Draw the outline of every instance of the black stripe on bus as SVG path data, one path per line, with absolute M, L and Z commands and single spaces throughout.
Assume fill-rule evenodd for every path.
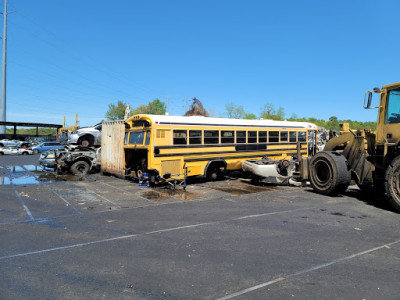
M 302 126 L 289 126 L 267 125 L 269 126 L 263 125 L 252 125 L 224 124 L 207 124 L 189 123 L 185 123 L 167 122 L 159 122 L 158 125 L 180 125 L 185 126 L 183 125 L 196 126 L 206 126 L 225 127 L 241 127 L 260 128 L 282 128 L 280 129 L 293 128 L 306 129 L 307 131 L 307 128 Z
M 259 152 L 264 152 L 269 153 L 267 152 L 284 151 L 288 151 L 295 152 L 298 150 L 296 149 L 284 149 L 280 148 L 282 149 L 275 149 L 255 150 L 251 150 L 231 151 L 227 151 L 209 152 L 205 152 L 179 153 L 160 154 L 156 154 L 153 156 L 158 157 L 164 157 L 183 156 L 204 155 L 224 154 L 239 153 L 248 153 L 255 152 L 255 153 Z M 301 148 L 301 150 L 307 150 L 307 148 Z
M 184 160 L 185 164 L 187 162 L 198 162 L 202 161 L 219 160 L 223 159 L 225 160 L 229 159 L 248 158 L 259 158 L 263 156 L 261 155 L 246 155 L 244 156 L 237 156 L 221 157 L 221 156 L 206 158 L 187 159 Z M 283 155 L 283 153 L 279 153 L 277 154 L 271 155 L 271 157 L 275 156 L 279 156 Z M 301 154 L 308 154 L 305 152 L 301 152 Z M 286 152 L 285 154 L 287 154 Z
M 182 145 L 161 146 L 156 146 L 155 149 L 165 149 L 184 148 L 203 148 L 224 147 L 231 147 L 247 145 L 273 146 L 278 145 L 297 145 L 297 142 L 290 142 L 276 143 L 270 142 L 272 143 L 239 143 L 231 144 L 233 143 L 227 144 L 202 144 Z M 300 143 L 304 145 L 308 142 L 305 141 Z

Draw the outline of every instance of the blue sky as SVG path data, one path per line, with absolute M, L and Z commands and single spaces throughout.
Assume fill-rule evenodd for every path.
M 66 115 L 67 125 L 73 125 L 75 112 L 79 114 L 80 126 L 94 124 L 102 120 L 109 104 L 121 100 L 136 107 L 157 98 L 164 100 L 169 97 L 169 115 L 182 115 L 185 110 L 185 97 L 197 97 L 217 117 L 224 113 L 226 104 L 230 102 L 243 106 L 247 112 L 258 114 L 265 103 L 272 103 L 277 107 L 282 106 L 287 116 L 311 117 L 327 119 L 331 116 L 362 121 L 375 121 L 377 111 L 362 109 L 364 92 L 374 87 L 398 81 L 398 14 L 400 3 L 395 1 L 246 1 L 204 0 L 200 1 L 68 0 L 8 0 L 9 11 L 18 10 L 8 17 L 7 121 L 62 123 L 62 115 Z

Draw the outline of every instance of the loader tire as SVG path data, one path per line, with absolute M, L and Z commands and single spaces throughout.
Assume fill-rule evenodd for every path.
M 316 154 L 310 161 L 310 183 L 314 190 L 321 194 L 328 195 L 333 195 L 343 193 L 349 185 L 351 180 L 351 173 L 348 167 L 347 161 L 345 157 L 338 153 L 333 151 L 324 151 Z
M 85 162 L 87 161 L 80 160 L 72 164 L 70 168 L 70 172 L 74 175 L 87 175 L 90 169 L 89 163 Z
M 392 161 L 388 167 L 385 174 L 385 189 L 390 202 L 396 209 L 396 210 L 400 212 L 400 157 L 398 157 Z

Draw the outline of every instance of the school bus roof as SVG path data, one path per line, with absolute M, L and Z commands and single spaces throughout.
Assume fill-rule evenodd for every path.
M 314 130 L 318 129 L 316 125 L 312 123 L 304 122 L 282 121 L 268 120 L 256 120 L 238 119 L 218 118 L 214 118 L 199 116 L 180 116 L 158 115 L 151 115 L 141 114 L 133 116 L 126 121 L 128 122 L 132 122 L 140 120 L 145 120 L 149 121 L 154 125 L 178 125 L 197 126 L 201 125 L 208 126 L 229 126 L 260 127 L 295 128 L 301 128 Z

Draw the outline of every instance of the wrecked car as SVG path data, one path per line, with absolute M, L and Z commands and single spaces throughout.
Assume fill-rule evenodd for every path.
M 76 146 L 77 147 L 67 146 L 66 149 L 67 151 L 62 153 L 56 157 L 56 167 L 57 173 L 61 174 L 67 172 L 69 172 L 74 175 L 85 175 L 97 169 L 100 165 L 100 148 L 98 149 Z
M 102 124 L 103 123 L 100 123 L 90 127 L 86 127 L 75 130 L 71 133 L 68 134 L 68 144 L 76 144 L 85 147 L 101 146 Z
M 66 151 L 64 150 L 51 150 L 49 151 L 48 151 L 41 153 L 39 159 L 39 163 L 42 167 L 46 168 L 55 169 L 56 167 L 56 157 L 60 155 Z
M 264 159 L 255 159 L 244 161 L 242 163 L 242 170 L 248 173 L 251 173 L 254 181 L 261 183 L 283 184 L 284 185 L 289 184 L 289 180 L 292 179 L 293 175 L 296 171 L 297 167 L 297 163 L 294 159 L 272 160 L 267 157 L 262 158 Z

